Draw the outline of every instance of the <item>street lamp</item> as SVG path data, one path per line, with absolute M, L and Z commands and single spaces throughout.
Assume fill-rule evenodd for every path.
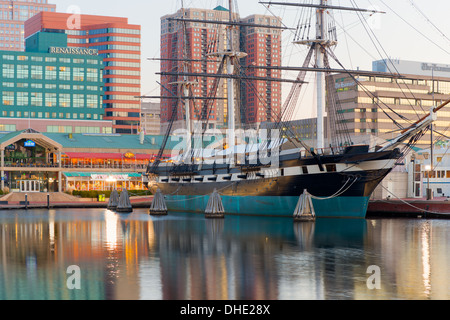
M 427 165 L 426 164 L 425 169 L 427 173 L 427 200 L 432 200 L 433 198 L 433 194 L 431 189 L 430 188 L 430 177 L 432 168 L 431 165 Z

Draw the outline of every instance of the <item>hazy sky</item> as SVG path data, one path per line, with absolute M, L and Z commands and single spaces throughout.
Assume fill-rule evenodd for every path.
M 339 44 L 335 51 L 347 68 L 370 70 L 373 60 L 378 60 L 387 56 L 407 60 L 450 64 L 450 27 L 448 15 L 450 11 L 450 0 L 333 0 L 332 5 L 352 7 L 354 2 L 361 8 L 375 7 L 387 13 L 370 17 L 367 13 L 362 16 L 369 21 L 370 29 L 364 29 L 357 14 L 344 11 L 336 12 L 334 16 L 338 29 Z M 142 25 L 142 94 L 159 94 L 158 77 L 155 73 L 159 71 L 159 62 L 147 61 L 147 58 L 159 57 L 160 35 L 160 17 L 177 11 L 181 6 L 181 0 L 94 0 L 48 0 L 57 5 L 57 12 L 66 12 L 70 6 L 78 6 L 82 13 L 125 17 L 129 18 L 129 23 Z M 270 12 L 256 0 L 237 0 L 240 16 L 245 16 L 256 13 L 273 14 L 282 17 L 287 26 L 296 27 L 301 12 L 298 8 L 274 6 L 270 7 Z M 285 30 L 283 38 L 284 65 L 301 65 L 306 54 L 303 48 L 290 45 L 293 33 Z M 185 7 L 213 8 L 219 5 L 228 6 L 227 0 L 184 0 Z M 286 73 L 286 77 L 295 78 L 296 74 Z M 345 26 L 346 32 L 341 31 L 341 26 Z M 283 3 L 287 0 L 277 0 Z M 293 0 L 286 2 L 298 2 Z M 378 40 L 382 45 L 378 46 Z M 373 37 L 369 38 L 368 33 Z

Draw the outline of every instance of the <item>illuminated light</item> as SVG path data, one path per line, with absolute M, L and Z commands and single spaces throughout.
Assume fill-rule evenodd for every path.
M 105 180 L 108 182 L 116 182 L 117 180 L 114 176 L 110 176 Z
M 130 152 L 127 153 L 126 154 L 125 152 L 124 157 L 128 159 L 135 158 L 135 154 L 134 154 Z
M 117 226 L 118 220 L 117 216 L 112 212 L 108 210 L 105 214 L 105 224 L 106 246 L 110 251 L 115 250 L 118 244 L 118 230 Z

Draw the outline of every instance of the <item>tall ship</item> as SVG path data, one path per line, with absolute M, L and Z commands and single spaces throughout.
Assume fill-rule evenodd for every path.
M 406 127 L 401 127 L 396 138 L 375 146 L 354 144 L 345 127 L 335 90 L 326 90 L 334 85 L 332 75 L 338 73 L 348 74 L 357 84 L 359 76 L 377 76 L 376 72 L 346 69 L 335 55 L 333 49 L 337 44 L 336 31 L 328 19 L 329 13 L 335 11 L 347 11 L 378 13 L 377 11 L 350 7 L 333 6 L 328 0 L 289 2 L 259 2 L 264 5 L 294 7 L 300 9 L 308 8 L 315 21 L 308 26 L 316 31 L 314 36 L 296 39 L 295 44 L 307 46 L 308 53 L 304 62 L 298 67 L 274 67 L 253 65 L 254 69 L 299 71 L 297 78 L 292 80 L 277 78 L 272 80 L 291 82 L 292 88 L 276 119 L 263 135 L 258 132 L 255 139 L 243 133 L 235 112 L 239 111 L 238 100 L 234 97 L 239 90 L 236 84 L 245 79 L 257 80 L 262 78 L 255 76 L 248 76 L 241 62 L 247 53 L 239 51 L 233 40 L 233 30 L 240 25 L 257 28 L 262 25 L 238 22 L 233 15 L 233 2 L 229 0 L 229 18 L 227 22 L 204 19 L 191 20 L 186 18 L 173 19 L 172 23 L 177 23 L 183 28 L 189 23 L 211 24 L 226 23 L 228 32 L 227 50 L 209 55 L 204 59 L 216 59 L 221 63 L 215 73 L 195 73 L 188 65 L 194 61 L 186 55 L 182 57 L 184 69 L 175 73 L 161 71 L 161 77 L 171 77 L 178 91 L 163 88 L 164 97 L 178 101 L 174 108 L 164 141 L 158 156 L 149 164 L 146 174 L 148 188 L 154 193 L 163 193 L 169 211 L 204 213 L 211 195 L 218 192 L 227 215 L 292 216 L 299 202 L 300 196 L 306 192 L 311 196 L 315 213 L 318 218 L 365 218 L 372 193 L 380 183 L 406 155 L 420 138 L 425 134 L 437 117 L 437 112 L 450 102 L 431 109 L 428 115 Z M 299 138 L 290 121 L 297 107 L 298 98 L 304 87 L 306 76 L 310 72 L 316 74 L 317 140 L 314 146 Z M 218 81 L 227 81 L 227 129 L 225 138 L 215 140 L 216 149 L 205 148 L 205 140 L 211 141 L 211 137 L 207 135 L 208 115 L 215 100 Z M 180 109 L 187 124 L 184 142 L 176 156 L 170 159 L 163 159 L 163 155 L 169 147 L 174 121 Z M 201 132 L 194 130 L 190 112 L 192 103 L 197 100 L 203 102 Z M 198 77 L 214 79 L 214 84 L 207 96 L 195 95 L 196 90 L 191 90 Z M 325 113 L 328 117 L 329 129 L 336 132 L 327 144 L 325 134 Z M 337 69 L 330 66 L 331 59 L 341 67 Z M 401 78 L 400 74 L 392 73 L 390 77 Z M 281 28 L 273 26 L 263 26 L 267 28 Z

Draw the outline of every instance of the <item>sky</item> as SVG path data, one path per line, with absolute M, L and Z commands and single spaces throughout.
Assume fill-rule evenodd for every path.
M 371 16 L 367 13 L 360 16 L 354 12 L 340 11 L 334 14 L 339 43 L 334 52 L 347 69 L 371 70 L 373 61 L 388 57 L 397 59 L 446 64 L 450 64 L 450 27 L 448 15 L 450 11 L 450 0 L 333 0 L 331 5 L 351 7 L 356 3 L 359 8 L 373 8 L 385 12 Z M 182 0 L 125 0 L 48 0 L 57 5 L 57 12 L 68 12 L 69 8 L 78 7 L 81 13 L 125 17 L 129 19 L 129 23 L 141 25 L 142 31 L 142 95 L 159 95 L 159 76 L 154 73 L 159 72 L 159 62 L 146 60 L 149 58 L 158 58 L 160 43 L 160 18 L 165 15 L 175 13 L 181 6 Z M 257 13 L 280 16 L 287 26 L 293 28 L 297 26 L 299 18 L 304 11 L 291 7 L 272 6 L 268 9 L 257 0 L 234 0 L 238 5 L 237 10 L 242 17 Z M 301 66 L 306 55 L 305 48 L 292 45 L 293 31 L 283 31 L 283 66 Z M 184 0 L 184 6 L 192 8 L 215 8 L 218 4 L 228 8 L 228 0 Z M 287 72 L 283 75 L 288 78 L 295 78 L 297 74 Z M 304 117 L 314 117 L 314 110 L 310 114 L 302 112 Z M 361 22 L 360 17 L 368 22 L 365 29 Z M 299 2 L 295 0 L 277 0 L 281 2 Z M 284 94 L 290 89 L 283 87 Z

